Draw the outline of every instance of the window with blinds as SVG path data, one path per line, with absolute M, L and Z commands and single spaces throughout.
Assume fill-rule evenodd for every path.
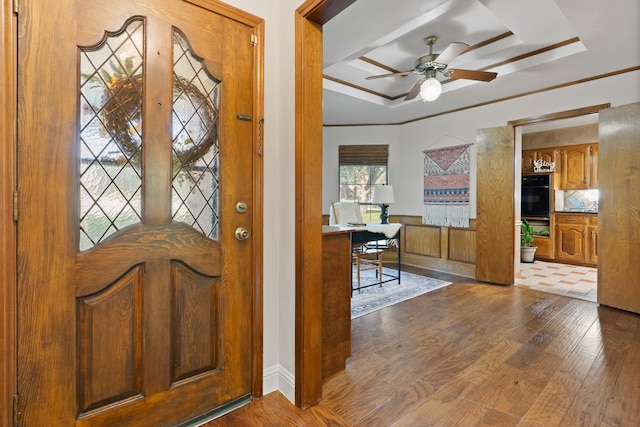
M 339 150 L 339 197 L 341 202 L 352 202 L 360 204 L 365 222 L 379 222 L 380 206 L 372 204 L 373 186 L 387 184 L 388 178 L 387 168 L 388 156 L 388 145 L 340 145 Z

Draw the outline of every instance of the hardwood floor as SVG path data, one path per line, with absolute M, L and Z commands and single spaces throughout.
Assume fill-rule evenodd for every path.
M 430 276 L 452 281 L 452 285 L 355 319 L 352 324 L 352 354 L 345 369 L 331 377 L 323 384 L 323 402 L 305 411 L 298 410 L 279 392 L 271 393 L 221 418 L 208 422 L 205 426 L 478 426 L 640 426 L 640 316 L 600 306 L 591 302 L 524 288 L 493 286 L 446 274 L 427 272 Z

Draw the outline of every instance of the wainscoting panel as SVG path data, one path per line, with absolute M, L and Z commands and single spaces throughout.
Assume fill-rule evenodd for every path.
M 442 253 L 441 246 L 441 227 L 420 225 L 405 224 L 404 247 L 405 252 L 410 253 L 438 258 L 440 258 Z
M 448 259 L 467 263 L 475 263 L 476 257 L 476 235 L 475 230 L 454 228 L 449 228 L 448 249 Z
M 391 217 L 390 222 L 399 222 L 403 224 L 402 253 L 402 264 L 455 274 L 466 277 L 475 278 L 476 242 L 475 219 L 470 220 L 470 229 L 440 227 L 422 224 L 421 216 L 395 215 Z

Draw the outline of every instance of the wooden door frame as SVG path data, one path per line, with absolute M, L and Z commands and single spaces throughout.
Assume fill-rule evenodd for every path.
M 610 102 L 605 104 L 601 104 L 574 109 L 537 116 L 509 121 L 507 124 L 514 127 L 527 125 L 531 124 L 577 117 L 590 114 L 597 113 L 601 110 L 608 108 L 610 108 Z
M 322 26 L 356 0 L 307 0 L 296 10 L 295 17 L 295 206 L 295 361 L 295 405 L 303 409 L 320 402 L 322 395 L 322 230 L 322 107 Z
M 0 51 L 3 67 L 0 71 L 0 86 L 3 90 L 0 96 L 0 174 L 2 181 L 0 185 L 0 358 L 2 362 L 0 368 L 0 426 L 13 425 L 13 399 L 17 392 L 16 301 L 16 224 L 14 220 L 14 194 L 16 182 L 16 164 L 17 136 L 15 131 L 17 120 L 17 15 L 14 11 L 14 1 L 3 1 L 0 11 L 0 20 L 2 24 L 2 37 L 0 41 Z M 252 327 L 253 341 L 252 368 L 252 392 L 254 396 L 261 396 L 263 392 L 263 193 L 263 161 L 264 73 L 264 20 L 216 0 L 185 0 L 241 22 L 253 28 L 259 42 L 254 50 L 254 70 L 253 131 L 254 139 L 252 180 L 254 185 L 253 200 L 253 219 L 254 299 Z
M 608 108 L 610 108 L 610 103 L 604 103 L 606 104 L 601 104 L 583 107 L 575 109 L 567 110 L 536 116 L 513 120 L 506 123 L 514 128 L 532 124 L 547 122 L 571 118 L 597 113 L 601 110 Z M 516 262 L 517 253 L 515 250 L 511 265 Z M 517 152 L 513 154 L 517 156 L 522 154 Z M 512 284 L 515 280 L 515 276 L 512 280 Z M 514 162 L 517 160 L 514 156 Z
M 16 167 L 16 130 L 17 107 L 16 102 L 17 78 L 16 74 L 17 60 L 17 17 L 13 11 L 13 1 L 3 1 L 0 11 L 3 33 L 0 42 L 0 49 L 3 59 L 3 67 L 0 71 L 0 86 L 2 90 L 0 97 L 0 130 L 0 175 L 2 179 L 0 186 L 0 358 L 2 362 L 0 369 L 0 425 L 5 426 L 12 425 L 12 401 L 17 389 L 16 361 L 16 226 L 13 220 L 13 195 L 15 187 Z

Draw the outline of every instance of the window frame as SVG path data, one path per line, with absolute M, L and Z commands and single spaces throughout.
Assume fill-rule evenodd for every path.
M 380 222 L 380 205 L 372 203 L 373 194 L 372 190 L 375 185 L 387 185 L 389 176 L 388 161 L 388 145 L 339 145 L 338 178 L 338 198 L 340 202 L 352 202 L 360 205 L 364 222 L 369 223 Z M 366 176 L 366 180 L 354 180 L 346 183 L 343 177 L 344 168 L 366 168 L 366 173 L 354 171 L 353 178 Z M 350 186 L 353 193 L 350 198 L 344 190 L 346 186 Z

